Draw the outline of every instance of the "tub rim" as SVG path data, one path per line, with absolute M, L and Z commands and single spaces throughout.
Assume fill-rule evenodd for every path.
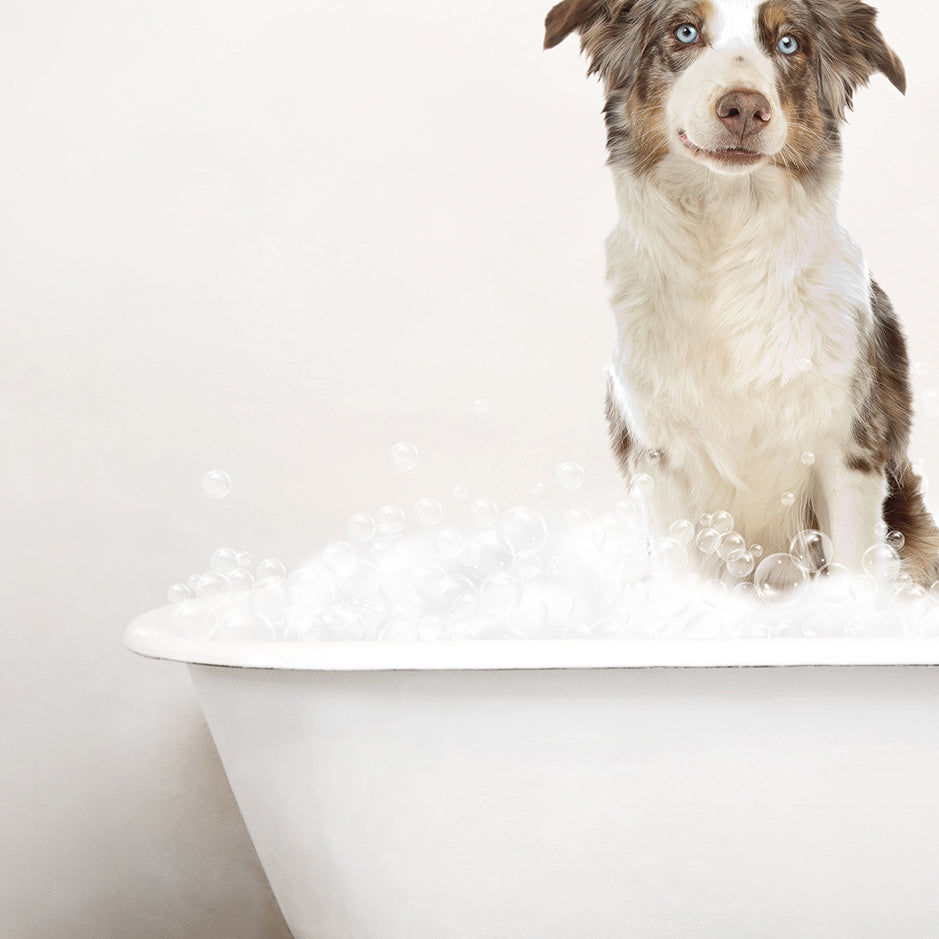
M 189 664 L 264 669 L 327 671 L 583 669 L 830 666 L 939 666 L 939 638 L 882 638 L 860 637 L 822 638 L 656 639 L 577 640 L 561 639 L 398 641 L 283 641 L 261 642 L 185 638 L 172 634 L 173 605 L 167 605 L 137 616 L 125 629 L 124 646 L 140 656 Z

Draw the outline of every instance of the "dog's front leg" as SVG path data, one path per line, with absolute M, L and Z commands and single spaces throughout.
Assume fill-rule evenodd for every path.
M 846 566 L 853 572 L 861 572 L 864 552 L 878 540 L 877 526 L 882 520 L 883 503 L 886 493 L 885 474 L 880 470 L 851 468 L 839 461 L 838 465 L 821 468 L 821 498 L 815 506 L 820 526 L 831 537 L 833 545 L 833 561 Z

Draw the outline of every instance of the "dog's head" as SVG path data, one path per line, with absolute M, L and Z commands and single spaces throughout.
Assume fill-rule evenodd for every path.
M 718 173 L 744 173 L 771 164 L 799 178 L 810 176 L 839 148 L 839 128 L 856 89 L 880 71 L 902 92 L 906 89 L 904 67 L 876 27 L 876 10 L 856 0 L 562 0 L 547 15 L 545 49 L 555 46 L 571 33 L 578 32 L 592 72 L 604 79 L 607 95 L 605 114 L 611 163 L 628 165 L 638 172 L 647 171 L 670 154 L 693 160 Z

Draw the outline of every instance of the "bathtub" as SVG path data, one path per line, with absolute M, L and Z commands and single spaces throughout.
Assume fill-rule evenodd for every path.
M 612 641 L 494 641 L 379 643 L 240 643 L 176 638 L 169 607 L 139 617 L 126 631 L 126 645 L 141 655 L 186 662 L 241 811 L 287 923 L 297 939 L 822 939 L 928 939 L 939 935 L 939 639 L 800 639 Z

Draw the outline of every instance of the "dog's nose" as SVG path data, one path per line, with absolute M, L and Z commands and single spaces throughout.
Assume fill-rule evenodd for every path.
M 772 115 L 769 103 L 765 96 L 755 91 L 736 89 L 732 90 L 721 97 L 717 103 L 716 112 L 721 121 L 735 137 L 742 140 L 759 133 L 771 120 Z

